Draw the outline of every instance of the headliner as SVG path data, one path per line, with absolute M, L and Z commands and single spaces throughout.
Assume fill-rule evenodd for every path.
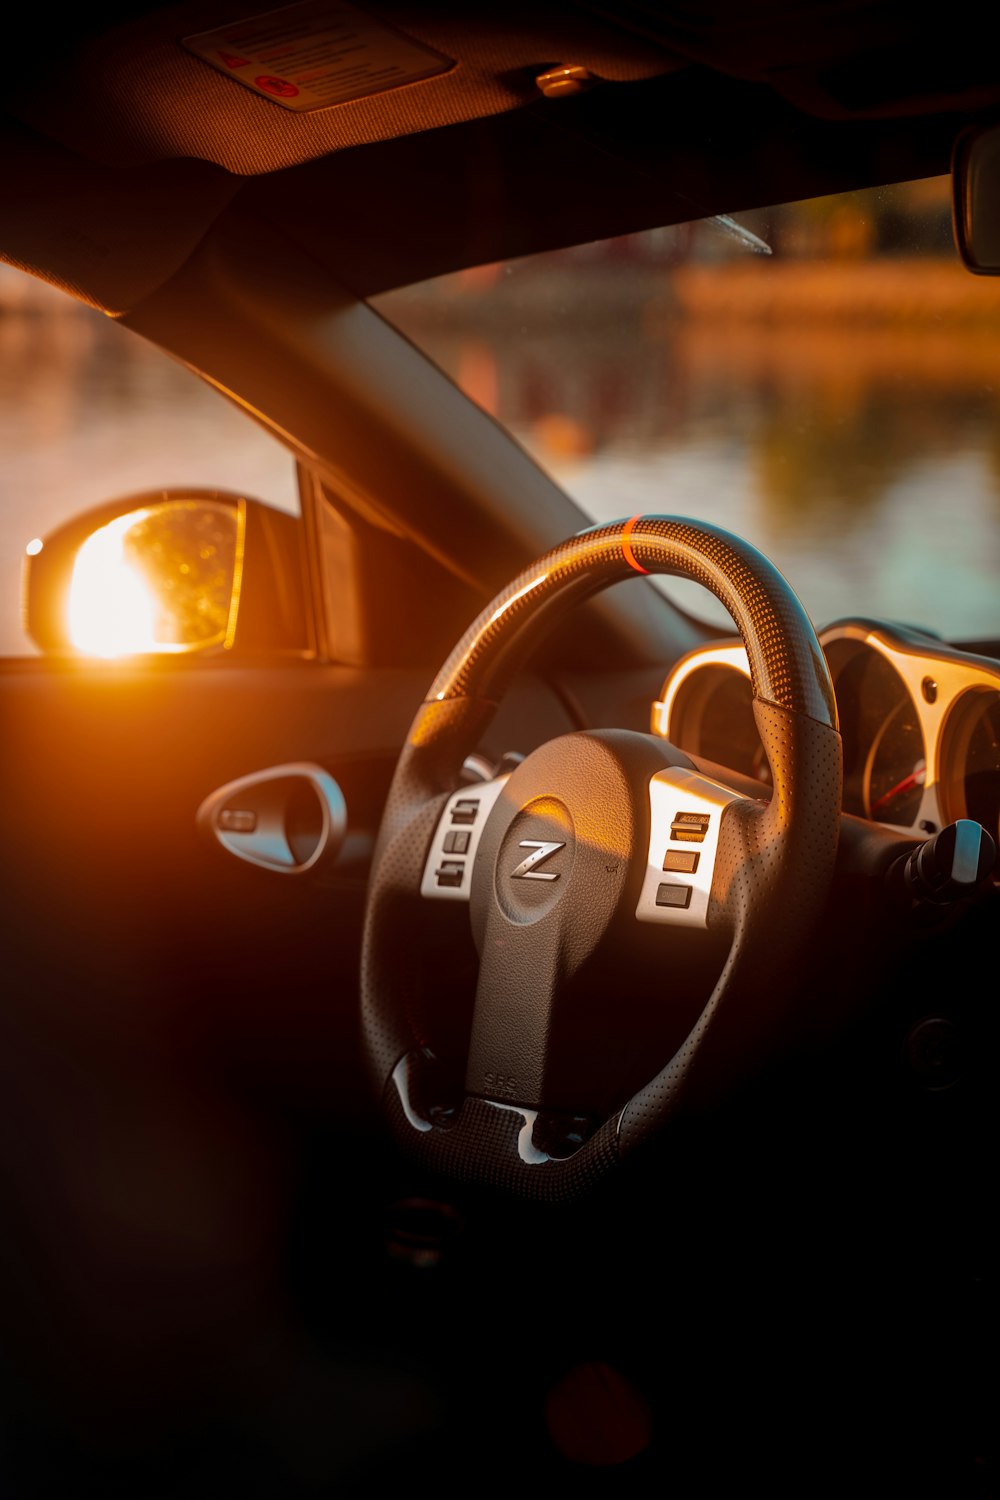
M 953 141 L 962 127 L 1000 113 L 1000 86 L 992 51 L 971 26 L 928 28 L 916 6 L 866 0 L 761 0 L 750 8 L 739 0 L 631 0 L 624 5 L 523 3 L 471 7 L 445 3 L 364 5 L 365 12 L 441 54 L 453 64 L 433 77 L 300 115 L 252 91 L 192 54 L 181 40 L 269 8 L 265 0 L 186 0 L 154 9 L 125 4 L 84 8 L 53 37 L 51 19 L 19 15 L 14 45 L 28 64 L 5 93 L 4 150 L 7 185 L 0 217 L 0 255 L 116 315 L 132 309 L 180 267 L 213 222 L 236 203 L 317 257 L 356 294 L 364 295 L 466 266 L 677 221 L 948 170 Z M 558 62 L 584 65 L 594 86 L 572 97 L 543 98 L 535 82 L 539 70 Z

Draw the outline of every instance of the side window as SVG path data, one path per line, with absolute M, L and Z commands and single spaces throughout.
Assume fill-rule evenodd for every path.
M 23 629 L 21 599 L 23 558 L 29 544 L 75 516 L 109 500 L 157 489 L 233 489 L 295 514 L 299 507 L 294 460 L 286 448 L 193 373 L 113 320 L 22 273 L 0 265 L 0 581 L 0 657 L 35 655 L 38 649 Z

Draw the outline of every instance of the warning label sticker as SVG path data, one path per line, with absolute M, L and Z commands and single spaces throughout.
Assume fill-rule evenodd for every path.
M 444 73 L 454 66 L 454 61 L 376 20 L 344 0 L 307 0 L 181 40 L 188 50 L 223 73 L 287 109 L 306 113 Z

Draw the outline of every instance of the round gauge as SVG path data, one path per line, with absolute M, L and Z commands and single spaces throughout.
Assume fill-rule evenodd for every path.
M 994 839 L 1000 839 L 1000 689 L 978 688 L 961 695 L 948 717 L 942 745 L 942 765 L 945 769 L 943 791 L 949 818 L 966 817 L 979 822 Z
M 919 816 L 926 776 L 926 754 L 917 709 L 902 677 L 891 663 L 868 643 L 852 638 L 839 638 L 824 645 L 835 687 L 843 745 L 845 811 L 895 826 L 913 827 Z
M 923 738 L 913 704 L 907 696 L 906 701 L 898 703 L 880 727 L 869 752 L 863 778 L 863 797 L 866 815 L 876 821 L 902 826 L 912 826 L 918 818 L 926 777 L 926 764 Z
M 729 666 L 707 664 L 692 672 L 680 686 L 673 701 L 669 730 L 672 742 L 689 753 L 764 782 L 770 782 L 770 773 L 753 717 L 753 693 L 749 677 Z

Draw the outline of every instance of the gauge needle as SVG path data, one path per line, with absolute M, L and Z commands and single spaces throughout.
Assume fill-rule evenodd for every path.
M 872 816 L 876 816 L 882 808 L 896 797 L 916 786 L 922 786 L 925 780 L 926 768 L 926 763 L 922 760 L 917 762 L 912 772 L 901 780 L 883 795 L 872 805 L 871 812 Z

